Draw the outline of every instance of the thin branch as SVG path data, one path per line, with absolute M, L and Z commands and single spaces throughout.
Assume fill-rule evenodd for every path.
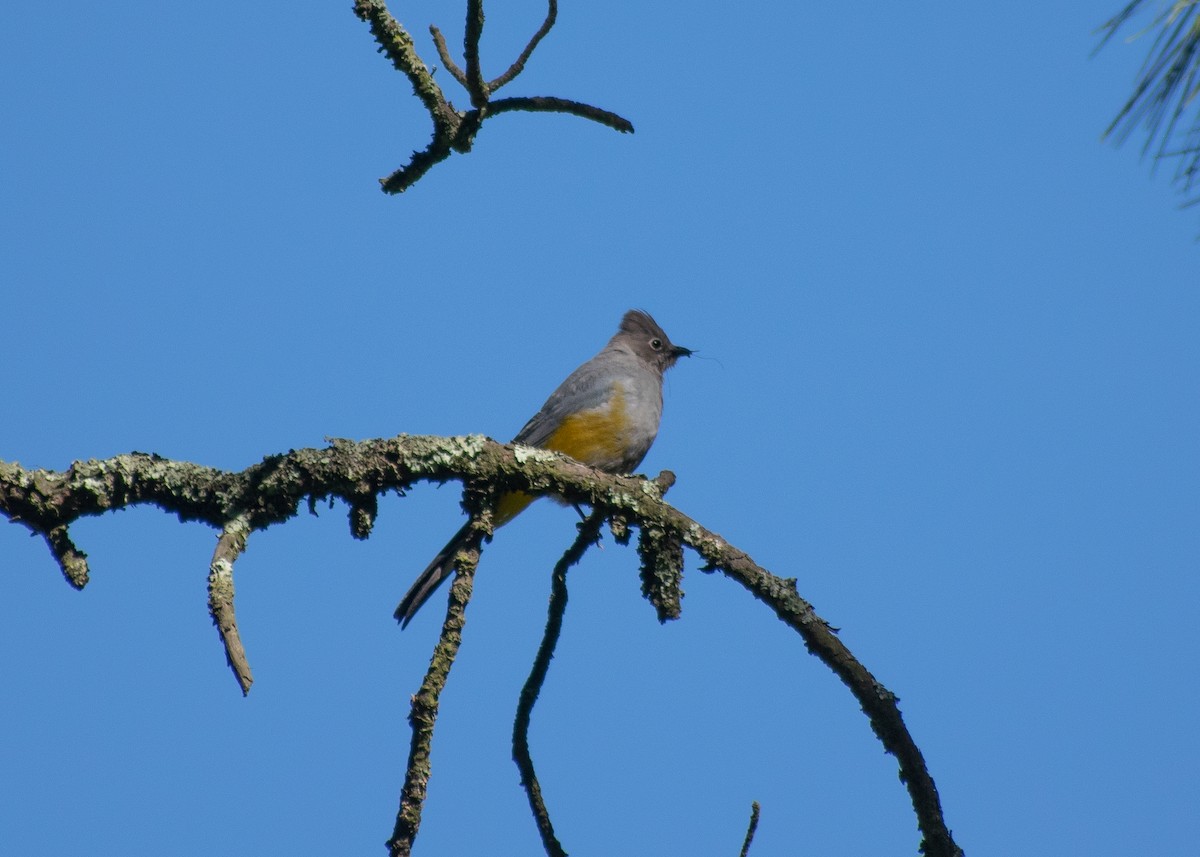
M 513 727 L 513 759 L 520 772 L 522 787 L 526 790 L 529 803 L 546 853 L 552 857 L 566 857 L 566 853 L 556 837 L 543 798 L 529 750 L 528 733 L 533 709 L 545 680 L 560 635 L 568 597 L 566 574 L 570 567 L 578 563 L 589 546 L 595 543 L 599 535 L 605 516 L 602 511 L 594 510 L 587 519 L 578 525 L 579 532 L 577 538 L 555 565 L 551 577 L 551 592 L 545 631 L 529 675 L 521 691 Z
M 436 49 L 444 67 L 460 85 L 467 89 L 467 78 L 462 69 L 458 66 L 450 55 L 444 36 L 436 25 L 430 25 L 429 30 L 434 40 Z
M 515 111 L 567 113 L 597 122 L 624 133 L 634 133 L 634 127 L 630 121 L 612 112 L 589 105 L 561 98 L 540 96 L 541 97 L 511 97 L 492 102 L 489 109 L 491 115 Z
M 408 857 L 419 828 L 431 770 L 430 755 L 434 727 L 438 716 L 440 697 L 461 644 L 466 608 L 473 590 L 473 580 L 483 540 L 490 530 L 490 512 L 485 516 L 478 514 L 472 515 L 471 539 L 456 561 L 455 576 L 450 590 L 445 619 L 425 677 L 419 690 L 412 698 L 409 720 L 412 730 L 409 756 L 394 831 L 387 844 L 391 857 Z
M 218 540 L 210 566 L 208 585 L 209 610 L 214 624 L 218 629 L 225 651 L 228 664 L 232 670 L 245 697 L 253 683 L 253 678 L 237 624 L 234 605 L 233 565 L 244 550 L 250 530 L 249 522 L 245 515 L 240 515 L 226 523 Z
M 906 728 L 894 694 L 884 686 L 857 660 L 832 629 L 796 591 L 794 578 L 781 579 L 755 564 L 748 555 L 727 544 L 721 537 L 709 531 L 672 509 L 666 517 L 683 540 L 708 562 L 708 570 L 719 569 L 772 609 L 779 618 L 800 634 L 808 650 L 829 667 L 848 687 L 869 719 L 873 730 L 887 752 L 895 756 L 899 764 L 901 779 L 908 789 L 923 837 L 920 850 L 927 857 L 962 857 L 962 852 L 955 842 L 945 822 L 937 790 L 920 751 Z
M 753 801 L 748 827 L 740 853 L 740 857 L 747 857 L 749 850 L 758 826 L 760 814 L 760 806 L 757 801 Z
M 556 22 L 557 12 L 557 0 L 548 0 L 548 8 L 547 15 L 542 25 L 535 33 L 517 59 L 504 73 L 487 84 L 487 90 L 490 95 L 517 77 L 524 69 L 525 65 L 540 42 L 550 31 Z

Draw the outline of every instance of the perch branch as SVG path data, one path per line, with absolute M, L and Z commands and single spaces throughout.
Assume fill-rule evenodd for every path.
M 202 521 L 220 529 L 237 514 L 245 514 L 253 530 L 294 517 L 302 500 L 311 497 L 338 497 L 352 504 L 364 492 L 406 491 L 416 481 L 487 483 L 494 490 L 556 495 L 571 503 L 600 507 L 641 528 L 658 527 L 701 555 L 708 570 L 718 570 L 749 591 L 801 636 L 807 648 L 832 670 L 856 697 L 883 747 L 896 758 L 923 836 L 921 847 L 926 857 L 956 857 L 961 854 L 946 825 L 935 785 L 898 709 L 896 697 L 865 668 L 795 589 L 795 580 L 779 578 L 754 563 L 750 557 L 661 500 L 662 487 L 647 479 L 607 475 L 553 452 L 497 443 L 480 436 L 441 437 L 405 436 L 354 443 L 336 439 L 326 448 L 296 450 L 272 456 L 240 472 L 227 472 L 137 452 L 101 461 L 76 462 L 64 472 L 27 469 L 15 463 L 0 462 L 0 514 L 44 537 L 80 518 L 137 505 L 154 504 L 186 521 Z

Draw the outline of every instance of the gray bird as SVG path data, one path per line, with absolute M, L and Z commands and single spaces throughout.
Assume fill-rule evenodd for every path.
M 624 314 L 618 331 L 601 351 L 566 378 L 516 436 L 512 442 L 561 452 L 585 464 L 610 473 L 627 475 L 640 464 L 657 436 L 662 412 L 662 375 L 682 356 L 691 356 L 691 350 L 674 344 L 649 314 L 640 310 L 630 310 Z M 454 569 L 454 556 L 469 542 L 469 523 L 459 530 L 415 581 L 394 613 L 404 627 Z M 492 521 L 496 528 L 514 519 L 535 497 L 523 492 L 510 492 L 498 498 Z

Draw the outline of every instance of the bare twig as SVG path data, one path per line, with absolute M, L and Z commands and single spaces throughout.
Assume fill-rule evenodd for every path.
M 513 759 L 520 772 L 522 785 L 525 789 L 546 853 L 552 857 L 566 857 L 566 853 L 554 833 L 529 750 L 528 733 L 532 712 L 545 679 L 560 635 L 568 597 L 566 574 L 570 567 L 578 563 L 588 547 L 597 541 L 605 516 L 602 511 L 596 510 L 584 521 L 580 523 L 578 536 L 554 567 L 551 578 L 551 593 L 545 631 L 529 675 L 521 691 L 513 727 Z
M 550 31 L 556 22 L 557 12 L 557 0 L 548 0 L 548 9 L 546 18 L 541 26 L 531 39 L 517 59 L 503 74 L 488 83 L 487 88 L 490 95 L 517 77 L 524 69 L 525 65 L 540 42 Z
M 240 515 L 225 524 L 216 546 L 210 566 L 208 583 L 209 605 L 210 614 L 222 640 L 228 663 L 234 674 L 244 695 L 248 695 L 253 678 L 244 647 L 240 638 L 234 607 L 233 565 L 244 550 L 250 530 L 249 522 L 246 516 Z
M 748 827 L 740 853 L 740 857 L 747 857 L 751 843 L 752 843 L 758 825 L 760 814 L 760 804 L 756 801 L 752 802 L 751 814 Z

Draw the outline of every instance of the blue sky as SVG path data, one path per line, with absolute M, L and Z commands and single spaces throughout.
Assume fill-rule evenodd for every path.
M 678 474 L 670 501 L 797 586 L 900 701 L 909 728 L 925 753 L 958 843 L 973 855 L 1187 853 L 1200 836 L 1196 604 L 1200 596 L 1200 359 L 1197 225 L 1160 171 L 1097 139 L 1126 96 L 1147 46 L 1114 43 L 1093 60 L 1094 29 L 1121 5 L 847 7 L 563 3 L 558 26 L 508 93 L 588 100 L 632 119 L 632 137 L 566 116 L 505 115 L 485 125 L 472 154 L 450 158 L 402 197 L 384 197 L 375 183 L 428 141 L 429 121 L 346 4 L 283 4 L 6 6 L 0 16 L 0 292 L 5 368 L 0 458 L 53 469 L 136 449 L 235 470 L 286 449 L 406 433 L 513 435 L 564 375 L 604 343 L 627 307 L 648 308 L 676 341 L 701 351 L 669 375 L 662 432 L 643 469 Z M 247 700 L 238 693 L 205 610 L 205 579 L 215 534 L 145 507 L 79 523 L 72 534 L 91 559 L 93 583 L 81 594 L 67 588 L 42 543 L 15 525 L 0 529 L 0 649 L 6 667 L 0 827 L 7 852 L 27 854 L 380 854 L 391 829 L 408 741 L 405 717 L 437 632 L 438 607 L 400 633 L 390 616 L 397 598 L 460 522 L 456 485 L 385 498 L 373 538 L 352 541 L 342 506 L 255 535 L 238 567 L 238 615 L 257 681 Z M 763 804 L 753 855 L 915 853 L 918 837 L 907 796 L 847 690 L 744 590 L 689 563 L 682 620 L 662 627 L 638 593 L 635 552 L 607 542 L 572 573 L 567 625 L 530 736 L 555 826 L 571 854 L 737 853 L 752 799 Z M 484 555 L 461 657 L 445 694 L 419 854 L 539 853 L 508 746 L 513 708 L 541 632 L 550 566 L 574 534 L 572 512 L 544 502 L 502 531 Z M 542 6 L 528 1 L 491 8 L 483 43 L 484 72 L 498 75 L 541 21 Z M 460 4 L 395 5 L 431 63 L 430 22 L 461 44 Z

